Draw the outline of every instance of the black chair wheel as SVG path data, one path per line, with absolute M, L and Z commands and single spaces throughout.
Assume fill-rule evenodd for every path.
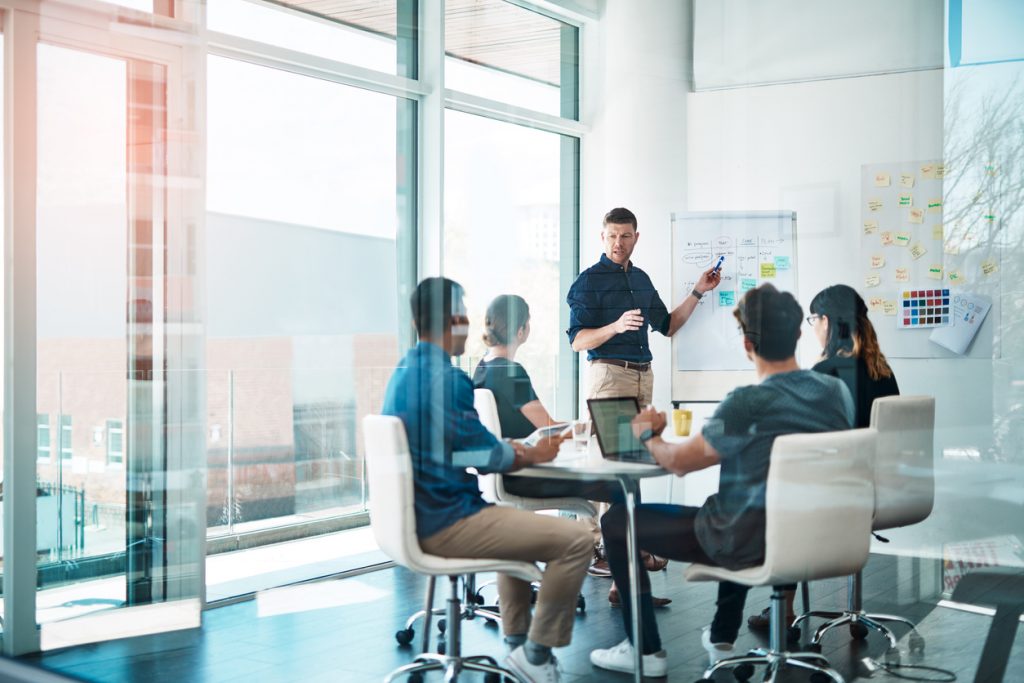
M 410 674 L 408 678 L 408 683 L 423 683 L 424 679 L 423 673 L 418 671 Z
M 849 632 L 854 639 L 863 640 L 868 636 L 868 628 L 862 622 L 851 622 L 849 625 Z
M 445 619 L 440 619 L 437 623 L 438 630 L 440 634 L 444 634 L 446 631 L 447 624 Z
M 749 663 L 743 663 L 733 669 L 733 675 L 737 681 L 747 681 L 754 675 L 755 671 L 754 666 Z
M 585 613 L 586 609 L 586 600 L 584 596 L 581 594 L 579 594 L 577 600 L 576 608 L 580 614 Z
M 821 653 L 822 647 L 820 643 L 812 643 L 807 644 L 804 650 L 808 652 L 817 653 Z
M 400 646 L 407 646 L 411 644 L 414 638 L 415 633 L 413 628 L 407 628 L 396 632 L 395 635 L 396 640 Z
M 490 619 L 485 619 L 484 621 L 484 625 L 497 628 L 498 624 L 498 622 L 494 620 Z
M 437 654 L 442 655 L 446 653 L 446 642 L 442 639 L 437 641 Z
M 815 671 L 810 674 L 809 681 L 812 683 L 832 683 L 833 679 L 829 676 L 823 673 Z
M 925 650 L 925 639 L 921 636 L 917 634 L 912 634 L 908 640 L 909 651 L 914 654 L 923 654 Z
M 790 643 L 798 643 L 802 635 L 800 627 L 788 626 L 787 629 L 787 641 Z
M 485 599 L 481 594 L 477 593 L 472 597 L 473 601 L 476 605 L 485 605 Z

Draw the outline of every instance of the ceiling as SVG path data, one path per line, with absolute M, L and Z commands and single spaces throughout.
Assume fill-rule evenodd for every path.
M 445 44 L 447 54 L 467 61 L 519 75 L 556 86 L 560 84 L 561 22 L 499 0 L 447 0 L 445 4 Z M 396 36 L 397 17 L 396 0 L 272 0 L 276 3 L 343 23 L 390 36 Z

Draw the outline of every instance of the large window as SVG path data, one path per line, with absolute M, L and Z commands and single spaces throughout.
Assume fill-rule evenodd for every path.
M 445 272 L 467 289 L 471 331 L 466 353 L 470 368 L 487 352 L 481 338 L 485 311 L 492 298 L 500 294 L 519 294 L 531 306 L 531 336 L 515 358 L 528 369 L 539 397 L 551 413 L 555 412 L 560 347 L 567 343 L 560 329 L 560 318 L 564 303 L 560 271 L 572 267 L 573 256 L 561 253 L 563 231 L 573 232 L 576 225 L 562 223 L 562 136 L 449 110 L 446 115 L 445 158 Z
M 364 510 L 366 498 L 358 433 L 361 416 L 379 410 L 382 383 L 398 358 L 398 127 L 400 102 L 398 98 L 213 55 L 208 60 L 208 179 L 207 252 L 209 478 L 208 527 L 223 531 L 241 531 Z
M 52 457 L 49 416 L 48 414 L 37 414 L 37 458 L 42 461 L 50 461 Z

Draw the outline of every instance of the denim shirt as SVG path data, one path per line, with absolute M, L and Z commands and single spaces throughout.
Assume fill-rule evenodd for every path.
M 510 445 L 498 439 L 482 425 L 474 406 L 474 390 L 470 378 L 461 370 L 451 365 L 451 357 L 437 345 L 421 341 L 405 355 L 388 383 L 382 413 L 400 418 L 406 430 L 414 473 L 414 499 L 418 537 L 424 539 L 477 512 L 488 505 L 481 496 L 476 476 L 466 471 L 466 467 L 474 467 L 482 473 L 507 471 L 513 466 L 514 452 Z
M 603 254 L 599 262 L 582 272 L 570 288 L 566 301 L 570 308 L 570 320 L 567 334 L 571 344 L 581 329 L 599 328 L 617 321 L 626 310 L 640 309 L 645 324 L 640 329 L 617 334 L 600 346 L 588 351 L 587 359 L 610 358 L 636 362 L 647 362 L 652 360 L 648 337 L 648 327 L 667 336 L 670 323 L 670 314 L 646 273 L 630 263 L 628 271 Z

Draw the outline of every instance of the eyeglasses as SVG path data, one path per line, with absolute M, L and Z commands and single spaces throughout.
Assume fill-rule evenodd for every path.
M 807 324 L 813 327 L 816 322 L 823 316 L 814 314 L 805 318 Z

